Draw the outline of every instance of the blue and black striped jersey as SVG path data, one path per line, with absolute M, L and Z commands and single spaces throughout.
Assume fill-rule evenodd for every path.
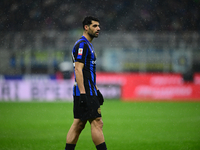
M 72 59 L 74 67 L 75 69 L 75 62 L 79 62 L 84 63 L 83 72 L 84 85 L 86 92 L 87 95 L 93 96 L 97 96 L 96 83 L 96 58 L 94 49 L 91 43 L 83 36 L 75 43 L 75 44 L 72 51 Z M 80 92 L 76 83 L 76 76 L 74 71 L 75 80 L 75 84 L 73 90 L 73 96 L 80 96 Z

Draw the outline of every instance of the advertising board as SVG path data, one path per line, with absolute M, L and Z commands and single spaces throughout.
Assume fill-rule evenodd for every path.
M 6 80 L 2 78 L 0 81 L 0 101 L 72 101 L 73 99 L 73 91 L 74 79 L 65 80 L 61 80 L 51 79 L 50 78 L 41 76 L 29 77 L 25 76 L 27 77 L 21 77 L 21 79 L 10 80 Z M 115 83 L 98 83 L 98 88 L 99 88 L 106 99 L 119 99 L 121 96 L 121 87 L 119 84 Z
M 150 73 L 127 73 L 119 74 L 111 73 L 105 74 L 101 73 L 97 75 L 98 77 L 98 81 L 100 82 L 117 83 L 122 86 L 121 87 L 121 99 L 125 101 L 140 101 L 142 100 L 147 101 L 168 100 L 183 101 L 188 100 L 199 101 L 200 99 L 200 74 L 195 74 L 194 77 L 194 81 L 192 82 L 185 82 L 181 74 L 172 74 Z
M 200 74 L 194 74 L 194 80 L 191 82 L 185 82 L 181 74 L 172 74 L 150 73 L 97 73 L 97 85 L 100 90 L 104 96 L 105 99 L 120 99 L 124 101 L 200 101 Z M 48 77 L 39 76 L 33 77 L 23 77 L 16 80 L 5 79 L 2 75 L 1 77 L 0 82 L 0 101 L 30 101 L 34 100 L 37 101 L 55 101 L 59 100 L 66 101 L 72 101 L 73 99 L 72 95 L 73 91 L 74 79 L 65 80 L 61 80 L 55 79 Z

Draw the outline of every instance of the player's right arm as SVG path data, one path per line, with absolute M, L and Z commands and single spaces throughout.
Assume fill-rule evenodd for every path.
M 81 94 L 85 94 L 86 93 L 85 90 L 84 83 L 83 74 L 82 69 L 83 71 L 84 64 L 80 62 L 75 62 L 75 70 L 76 80 L 80 93 Z
M 80 94 L 86 94 L 85 87 L 84 88 L 84 83 L 83 70 L 85 61 L 86 53 L 88 48 L 87 44 L 84 43 L 86 42 L 79 42 L 81 43 L 77 43 L 77 44 L 73 50 L 72 55 L 73 62 L 74 68 L 76 79 L 77 84 L 80 92 Z

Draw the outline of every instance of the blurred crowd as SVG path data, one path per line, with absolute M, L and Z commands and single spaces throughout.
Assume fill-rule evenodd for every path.
M 200 0 L 125 0 L 100 0 L 96 1 L 86 0 L 26 0 L 0 0 L 0 31 L 31 31 L 54 30 L 67 31 L 82 28 L 82 24 L 81 23 L 85 15 L 90 15 L 97 16 L 101 22 L 101 28 L 106 31 L 114 31 L 118 30 L 125 31 L 200 31 Z

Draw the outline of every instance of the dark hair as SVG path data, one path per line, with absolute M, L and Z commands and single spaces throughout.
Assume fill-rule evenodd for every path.
M 82 23 L 83 27 L 83 30 L 85 25 L 89 25 L 92 24 L 92 21 L 96 21 L 99 22 L 99 19 L 95 17 L 91 16 L 86 16 L 88 17 L 85 17 Z

